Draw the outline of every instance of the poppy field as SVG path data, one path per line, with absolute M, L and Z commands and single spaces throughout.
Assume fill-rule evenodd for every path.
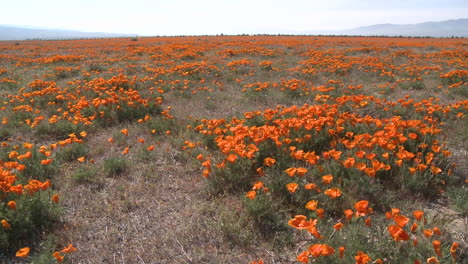
M 467 221 L 468 217 L 468 39 L 296 36 L 196 36 L 38 41 L 0 42 L 0 263 L 380 263 L 464 263 L 468 258 Z

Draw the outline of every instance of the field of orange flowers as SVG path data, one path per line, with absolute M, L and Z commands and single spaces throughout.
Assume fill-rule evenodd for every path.
M 468 39 L 331 37 L 299 36 L 206 36 L 202 37 L 159 37 L 151 38 L 0 42 L 0 232 L 0 263 L 419 263 L 463 263 L 467 260 L 468 176 Z

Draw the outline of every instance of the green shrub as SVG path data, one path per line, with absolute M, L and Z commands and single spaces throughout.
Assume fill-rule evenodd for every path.
M 104 162 L 104 170 L 107 176 L 112 177 L 120 175 L 127 171 L 129 167 L 129 165 L 127 160 L 121 157 L 113 157 L 106 159 Z

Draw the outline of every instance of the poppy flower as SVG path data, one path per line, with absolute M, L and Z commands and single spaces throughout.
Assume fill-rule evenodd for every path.
M 76 251 L 77 249 L 71 244 L 68 245 L 68 246 L 61 250 L 61 252 L 66 253 L 71 253 Z
M 316 200 L 311 200 L 307 202 L 305 206 L 305 208 L 310 209 L 308 210 L 314 211 L 316 210 L 318 205 L 318 201 Z
M 298 177 L 303 177 L 308 171 L 306 168 L 300 167 L 298 169 L 297 167 L 296 174 Z
M 361 251 L 358 251 L 356 257 L 355 255 L 355 260 L 356 260 L 355 264 L 365 264 L 371 261 L 371 259 L 368 255 Z
M 333 188 L 328 189 L 323 193 L 325 194 L 331 198 L 334 199 L 340 196 L 341 196 L 342 193 L 340 189 L 335 187 Z
M 253 190 L 248 192 L 247 191 L 246 197 L 252 200 L 255 199 L 257 193 L 255 193 L 257 192 Z
M 307 251 L 305 251 L 303 252 L 296 257 L 297 261 L 304 263 L 308 263 L 309 261 L 309 252 Z
M 357 211 L 358 215 L 363 216 L 367 214 L 368 212 L 368 206 L 369 202 L 366 200 L 362 200 L 357 202 L 354 204 L 354 207 Z
M 406 241 L 410 238 L 408 234 L 399 226 L 395 225 L 392 225 L 387 227 L 388 230 L 393 239 L 398 242 L 398 241 L 402 240 Z
M 310 227 L 310 226 L 314 226 L 317 224 L 317 220 L 311 220 L 307 221 L 307 217 L 303 215 L 296 215 L 294 218 L 288 221 L 288 225 L 297 229 L 306 229 Z
M 328 256 L 334 254 L 335 250 L 331 247 L 325 244 L 313 244 L 308 248 L 308 252 L 314 257 L 324 256 Z
M 78 162 L 83 163 L 85 161 L 85 157 L 83 156 L 78 158 L 77 157 L 77 161 L 80 161 Z
M 332 227 L 336 230 L 339 230 L 344 226 L 343 223 L 340 222 L 336 224 Z
M 405 217 L 404 215 L 398 214 L 396 215 L 394 215 L 393 218 L 394 222 L 400 227 L 404 227 L 409 221 L 409 218 Z
M 442 257 L 441 250 L 441 241 L 439 240 L 435 240 L 432 242 L 435 253 L 440 257 Z
M 11 227 L 9 223 L 4 219 L 2 219 L 1 222 L 2 226 L 6 229 L 10 229 Z
M 417 223 L 413 223 L 410 229 L 412 233 L 414 233 L 418 227 L 418 224 Z
M 274 165 L 276 161 L 276 160 L 270 157 L 268 157 L 264 159 L 264 165 L 268 167 L 270 167 Z
M 325 184 L 330 184 L 332 182 L 333 178 L 334 177 L 330 174 L 327 175 L 323 176 L 322 177 L 322 183 Z
M 338 248 L 339 252 L 339 258 L 341 258 L 341 260 L 344 256 L 344 255 L 346 248 L 342 246 L 343 247 L 340 247 Z
M 46 160 L 41 160 L 41 164 L 43 165 L 47 165 L 51 164 L 53 160 L 51 159 L 44 159 Z
M 454 259 L 458 256 L 456 256 L 456 252 L 458 248 L 459 244 L 457 242 L 453 242 L 450 249 L 450 254 L 451 254 L 453 259 Z
M 429 229 L 425 229 L 424 231 L 423 229 L 423 233 L 425 237 L 430 238 L 432 235 L 433 237 L 433 230 Z
M 297 171 L 297 169 L 293 167 L 289 168 L 284 171 L 291 177 L 294 177 Z
M 122 152 L 123 155 L 127 155 L 129 152 L 129 147 L 126 147 Z
M 123 129 L 120 131 L 123 135 L 128 136 L 128 129 L 124 128 L 126 129 Z
M 10 209 L 12 210 L 16 210 L 17 204 L 16 206 L 16 201 L 9 201 L 7 204 Z
M 56 260 L 56 261 L 60 263 L 61 262 L 63 262 L 64 258 L 65 257 L 61 255 L 59 251 L 55 251 L 53 254 L 53 256 Z
M 319 208 L 316 210 L 317 216 L 321 219 L 325 218 L 324 217 L 325 210 L 323 208 Z
M 349 209 L 346 209 L 344 212 L 345 215 L 348 220 L 351 220 L 354 214 L 353 210 Z
M 413 211 L 413 215 L 417 221 L 421 221 L 422 217 L 423 217 L 424 213 L 423 211 Z
M 20 249 L 16 252 L 16 257 L 23 258 L 27 257 L 29 255 L 30 249 L 29 247 L 25 247 Z
M 155 148 L 155 146 L 153 145 L 151 145 L 146 148 L 148 151 L 153 151 Z
M 372 225 L 371 220 L 371 218 L 369 217 L 365 219 L 365 225 L 369 227 Z
M 435 257 L 431 257 L 429 258 L 428 258 L 426 262 L 429 263 L 439 263 L 438 259 Z
M 56 194 L 52 196 L 51 199 L 54 203 L 58 203 L 59 201 L 59 194 Z
M 293 182 L 291 183 L 286 184 L 286 186 L 287 190 L 291 193 L 295 193 L 296 192 L 298 188 L 298 184 Z

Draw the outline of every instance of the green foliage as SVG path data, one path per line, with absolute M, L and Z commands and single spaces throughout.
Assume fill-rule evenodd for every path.
M 98 181 L 97 176 L 98 172 L 97 168 L 93 166 L 88 166 L 87 165 L 79 167 L 73 172 L 72 177 L 74 181 L 80 184 L 91 183 L 95 183 Z
M 104 161 L 104 170 L 107 176 L 111 177 L 118 176 L 122 174 L 128 170 L 129 166 L 129 164 L 127 160 L 121 157 L 111 157 L 105 160 Z
M 25 194 L 23 195 L 9 194 L 4 201 L 15 200 L 17 205 L 16 210 L 11 210 L 4 202 L 0 206 L 0 219 L 6 219 L 11 226 L 11 229 L 0 228 L 0 250 L 12 253 L 11 250 L 19 248 L 24 245 L 30 244 L 42 238 L 43 232 L 58 222 L 62 209 L 56 204 L 51 201 L 51 191 L 39 191 L 32 196 Z
M 57 155 L 57 159 L 62 162 L 68 162 L 75 161 L 80 157 L 88 155 L 89 151 L 89 146 L 85 143 L 71 143 L 73 144 L 67 146 L 59 151 Z

